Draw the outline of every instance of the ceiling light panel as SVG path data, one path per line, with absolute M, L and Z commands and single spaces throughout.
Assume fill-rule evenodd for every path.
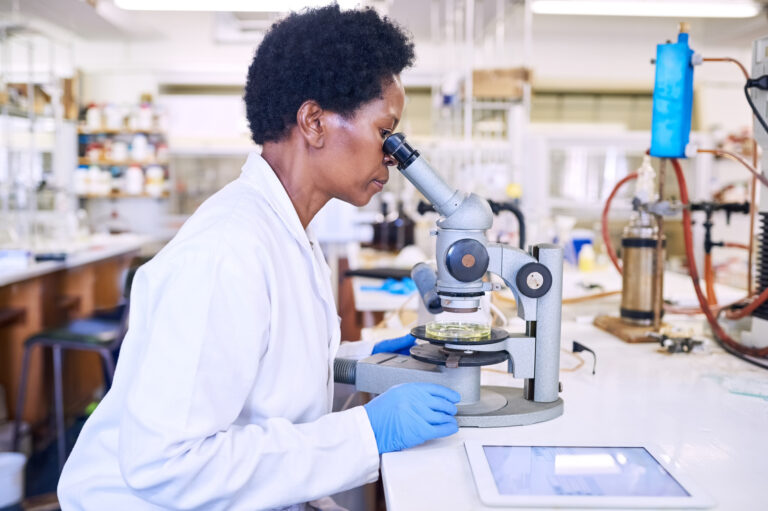
M 760 6 L 754 2 L 744 2 L 732 1 L 726 2 L 704 1 L 700 0 L 696 1 L 628 0 L 533 0 L 531 9 L 536 14 L 610 16 L 674 17 L 683 18 L 747 18 L 757 16 L 760 12 Z

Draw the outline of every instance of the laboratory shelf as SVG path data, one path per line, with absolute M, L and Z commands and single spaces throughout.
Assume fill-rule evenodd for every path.
M 164 136 L 165 133 L 157 130 L 151 129 L 102 129 L 92 130 L 82 127 L 78 127 L 78 135 L 128 135 L 143 134 L 153 136 Z
M 147 194 L 136 194 L 114 193 L 107 195 L 84 194 L 78 195 L 79 199 L 118 199 L 155 199 L 160 200 L 169 199 L 170 193 L 166 192 L 159 196 Z
M 79 165 L 90 165 L 113 166 L 130 166 L 132 165 L 145 166 L 153 165 L 166 166 L 170 164 L 167 160 L 154 161 L 146 160 L 141 161 L 139 160 L 117 160 L 103 159 L 95 160 L 85 157 L 80 157 L 78 160 Z

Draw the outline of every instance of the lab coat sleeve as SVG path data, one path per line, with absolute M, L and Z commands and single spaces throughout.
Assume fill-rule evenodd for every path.
M 304 502 L 373 481 L 378 477 L 378 455 L 375 439 L 364 408 L 360 407 L 324 416 L 310 423 L 295 424 L 282 417 L 266 418 L 258 424 L 238 424 L 238 417 L 253 386 L 261 358 L 269 345 L 269 284 L 258 263 L 238 261 L 227 249 L 217 256 L 192 249 L 170 274 L 142 282 L 148 303 L 137 322 L 144 322 L 147 339 L 138 372 L 134 375 L 119 429 L 119 463 L 125 482 L 138 497 L 164 508 L 217 510 L 266 509 Z

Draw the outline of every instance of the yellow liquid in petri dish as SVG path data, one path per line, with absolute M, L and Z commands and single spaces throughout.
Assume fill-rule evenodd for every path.
M 431 322 L 426 325 L 426 335 L 432 339 L 445 340 L 480 341 L 490 339 L 491 335 L 491 329 L 490 325 L 474 323 L 448 322 Z

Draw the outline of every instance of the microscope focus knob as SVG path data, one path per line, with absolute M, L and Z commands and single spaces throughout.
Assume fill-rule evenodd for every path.
M 516 277 L 516 282 L 518 290 L 524 295 L 531 298 L 538 298 L 546 294 L 552 286 L 552 277 L 551 273 L 547 267 L 540 263 L 527 263 L 520 268 Z
M 486 272 L 489 265 L 489 256 L 486 247 L 477 240 L 468 238 L 457 241 L 450 246 L 446 253 L 446 266 L 450 274 L 456 279 L 462 282 L 470 282 L 475 281 L 483 277 Z

